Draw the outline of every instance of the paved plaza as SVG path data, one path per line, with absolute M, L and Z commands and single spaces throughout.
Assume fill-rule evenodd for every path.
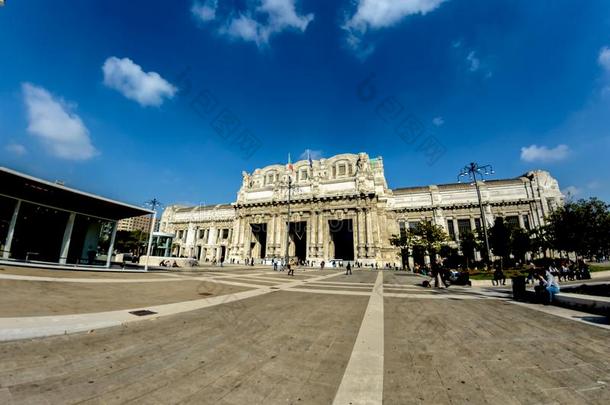
M 81 403 L 306 404 L 414 404 L 475 403 L 510 404 L 603 404 L 610 402 L 610 330 L 608 325 L 582 322 L 586 316 L 556 316 L 553 307 L 515 304 L 500 290 L 454 286 L 446 290 L 423 289 L 420 277 L 402 272 L 357 270 L 349 277 L 337 269 L 297 270 L 295 278 L 260 267 L 199 268 L 188 271 L 139 273 L 66 271 L 1 267 L 0 274 L 0 403 Z M 148 310 L 153 313 L 139 317 L 130 311 Z

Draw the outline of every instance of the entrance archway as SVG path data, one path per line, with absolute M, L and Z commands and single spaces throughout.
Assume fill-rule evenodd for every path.
M 297 222 L 291 222 L 289 228 L 289 257 L 296 257 L 299 262 L 302 262 L 306 260 L 307 242 L 307 221 L 301 221 Z
M 352 219 L 345 219 L 343 220 L 329 220 L 329 226 L 331 245 L 330 243 L 331 248 L 329 253 L 332 254 L 331 259 L 354 260 L 354 248 Z
M 250 224 L 252 233 L 254 240 L 251 245 L 251 252 L 250 257 L 264 259 L 266 256 L 267 227 L 267 223 L 257 223 L 255 224 Z

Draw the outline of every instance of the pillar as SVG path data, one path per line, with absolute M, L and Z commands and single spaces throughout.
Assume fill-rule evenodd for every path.
M 358 209 L 356 218 L 357 222 L 356 228 L 358 236 L 358 257 L 361 258 L 365 257 L 365 229 L 366 227 L 364 221 L 364 214 L 362 209 Z
M 113 222 L 111 235 L 110 242 L 107 254 L 107 258 L 105 267 L 110 269 L 112 255 L 114 248 L 115 241 L 117 229 L 117 222 Z
M 2 256 L 5 260 L 6 259 L 10 258 L 11 247 L 15 228 L 20 208 L 21 204 L 21 200 L 17 200 L 15 206 L 11 220 L 9 226 L 8 232 L 5 240 L 4 249 Z
M 267 249 L 266 255 L 269 257 L 275 257 L 275 225 L 277 221 L 277 217 L 273 214 L 268 224 L 267 235 L 267 244 L 266 251 Z
M 518 214 L 519 225 L 521 229 L 525 229 L 525 226 L 523 218 L 523 215 L 520 211 Z
M 367 251 L 366 256 L 369 257 L 372 255 L 373 247 L 373 239 L 371 219 L 371 214 L 370 210 L 367 209 L 365 212 L 365 223 L 366 245 L 366 249 Z
M 68 255 L 72 232 L 74 224 L 76 213 L 72 212 L 69 216 L 64 233 L 60 252 L 59 263 L 62 264 L 66 264 L 67 259 Z
M 408 254 L 407 262 L 408 266 L 412 273 L 415 266 L 414 258 L 411 253 Z
M 316 244 L 317 234 L 316 230 L 317 226 L 317 213 L 312 210 L 310 218 L 308 222 L 308 229 L 307 233 L 309 241 L 309 249 L 308 256 L 312 257 L 316 257 Z
M 318 256 L 323 259 L 325 255 L 325 251 L 326 239 L 324 236 L 325 228 L 324 220 L 325 220 L 324 216 L 322 212 L 320 212 L 318 216 L 318 226 L 317 230 L 318 236 L 317 235 L 318 249 Z

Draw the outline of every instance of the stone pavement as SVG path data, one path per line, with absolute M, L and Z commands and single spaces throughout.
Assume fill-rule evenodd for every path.
M 0 271 L 0 288 L 18 291 L 2 302 L 3 313 L 20 313 L 9 318 L 0 316 L 0 336 L 18 338 L 18 323 L 33 333 L 55 324 L 54 334 L 76 316 L 83 322 L 100 321 L 100 327 L 79 329 L 87 332 L 0 342 L 0 403 L 90 403 L 305 404 L 400 404 L 433 403 L 548 404 L 553 403 L 604 404 L 610 402 L 610 330 L 547 313 L 528 305 L 515 305 L 496 292 L 476 288 L 450 287 L 447 291 L 419 288 L 420 278 L 405 273 L 356 270 L 348 277 L 335 270 L 297 272 L 295 279 L 264 268 L 141 274 L 136 277 L 88 277 L 83 273 L 59 277 L 30 270 L 17 280 Z M 10 310 L 26 300 L 62 310 L 61 315 L 51 315 L 28 302 L 22 310 Z M 96 305 L 86 306 L 87 296 L 99 288 L 94 303 L 106 309 L 111 303 L 121 310 L 90 312 Z M 129 314 L 136 296 L 139 309 L 152 309 L 158 314 L 140 317 Z M 208 296 L 196 295 L 197 285 L 205 285 Z M 89 310 L 79 312 L 79 302 Z M 79 292 L 81 288 L 90 288 L 85 295 Z M 72 279 L 99 280 L 94 283 Z

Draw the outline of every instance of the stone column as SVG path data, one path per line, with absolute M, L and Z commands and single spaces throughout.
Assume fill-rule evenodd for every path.
M 4 250 L 1 256 L 5 259 L 8 259 L 10 256 L 12 242 L 15 228 L 21 204 L 21 200 L 17 200 L 15 206 L 11 219 L 8 230 L 4 245 Z
M 363 211 L 360 207 L 357 211 L 357 227 L 356 227 L 358 235 L 358 257 L 361 258 L 367 257 L 365 255 L 366 226 L 365 221 L 365 216 Z
M 112 224 L 112 228 L 110 242 L 107 254 L 107 258 L 105 268 L 109 268 L 111 264 L 112 253 L 113 253 L 116 236 L 117 228 L 117 222 L 113 222 Z M 150 253 L 154 256 L 154 252 Z
M 518 214 L 519 224 L 520 228 L 525 229 L 525 226 L 523 218 L 523 214 L 521 213 Z
M 272 213 L 269 221 L 267 227 L 267 238 L 266 257 L 275 257 L 275 225 L 277 221 L 276 215 Z
M 413 255 L 411 254 L 409 254 L 407 260 L 409 269 L 413 272 L 414 267 L 415 269 L 415 264 Z
M 307 232 L 309 241 L 309 249 L 308 256 L 313 257 L 317 257 L 317 251 L 316 247 L 317 243 L 317 212 L 311 211 L 310 218 L 308 222 L 308 228 Z
M 246 225 L 247 225 L 246 217 L 242 217 L 241 220 L 239 235 L 239 244 L 238 246 L 240 259 L 244 259 L 245 257 L 246 251 L 244 246 L 245 240 Z
M 325 249 L 327 241 L 325 235 L 325 217 L 323 212 L 319 212 L 318 217 L 317 237 L 318 257 L 326 259 L 325 254 Z
M 372 255 L 373 243 L 373 238 L 371 220 L 371 214 L 370 209 L 366 209 L 365 212 L 365 223 L 366 245 L 366 257 L 370 257 Z
M 380 250 L 381 244 L 379 232 L 379 218 L 378 213 L 376 207 L 370 211 L 370 223 L 372 239 L 371 241 L 372 249 L 371 255 L 375 258 Z
M 72 232 L 75 219 L 76 213 L 72 212 L 69 216 L 64 233 L 60 252 L 59 263 L 62 264 L 66 264 L 67 259 L 68 255 Z

